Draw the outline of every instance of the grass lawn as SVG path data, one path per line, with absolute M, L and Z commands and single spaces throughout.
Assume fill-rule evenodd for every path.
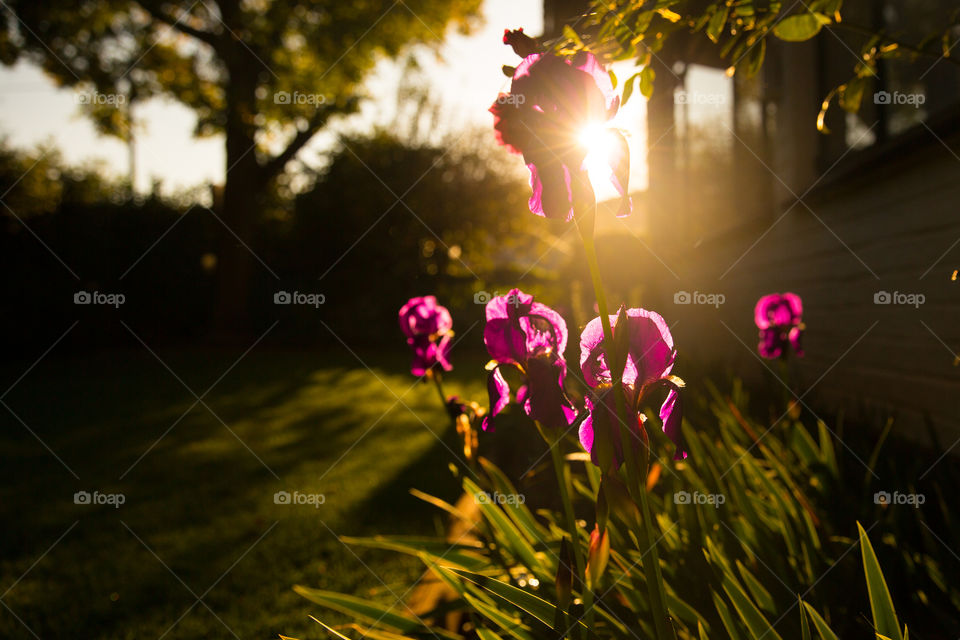
M 270 638 L 282 633 L 308 639 L 324 636 L 307 614 L 327 614 L 291 591 L 294 583 L 365 595 L 403 593 L 401 586 L 420 574 L 420 562 L 396 554 L 344 547 L 335 536 L 380 533 L 433 533 L 444 526 L 435 509 L 407 494 L 415 486 L 452 500 L 459 486 L 446 469 L 457 441 L 430 385 L 413 385 L 405 353 L 363 356 L 372 373 L 343 349 L 300 352 L 254 349 L 221 379 L 241 351 L 157 351 L 176 376 L 147 351 L 138 347 L 91 357 L 64 359 L 53 353 L 22 378 L 2 400 L 18 417 L 0 406 L 0 549 L 0 638 L 20 638 Z M 448 392 L 483 398 L 482 367 L 463 366 L 451 376 Z M 123 493 L 122 506 L 74 504 L 74 492 Z M 274 504 L 275 491 L 324 495 L 320 506 Z M 0 369 L 3 390 L 15 382 L 32 363 L 18 361 Z M 200 404 L 177 377 L 202 397 Z M 63 463 L 29 432 L 33 430 Z

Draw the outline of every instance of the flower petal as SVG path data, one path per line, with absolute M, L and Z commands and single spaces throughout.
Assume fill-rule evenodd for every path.
M 803 329 L 800 327 L 793 327 L 789 332 L 788 339 L 791 347 L 797 356 L 801 357 L 805 354 L 802 348 L 802 340 Z
M 657 313 L 639 308 L 627 309 L 627 329 L 629 333 L 629 349 L 622 377 L 623 384 L 641 386 L 657 380 L 670 372 L 674 361 L 674 346 L 672 336 L 664 319 Z M 585 382 L 592 387 L 613 381 L 603 349 L 603 333 L 599 316 L 589 322 L 581 335 L 581 366 Z M 616 324 L 617 316 L 610 316 L 611 327 Z
M 581 333 L 580 343 L 581 351 L 580 363 L 585 383 L 591 387 L 596 387 L 601 384 L 610 382 L 610 372 L 605 362 L 602 349 L 603 333 L 601 319 L 597 317 L 589 321 Z
M 677 447 L 676 453 L 673 459 L 677 460 L 686 458 L 688 454 L 683 448 L 682 423 L 682 407 L 678 390 L 671 389 L 661 407 L 659 414 L 663 427 L 664 432 L 674 443 Z
M 758 346 L 758 351 L 761 356 L 768 359 L 775 359 L 783 355 L 784 341 L 780 330 L 774 327 L 764 329 L 760 329 L 760 340 Z
M 572 193 L 570 173 L 568 167 L 561 163 L 559 157 L 550 157 L 545 154 L 535 162 L 530 162 L 526 165 L 530 171 L 530 182 L 532 194 L 527 204 L 533 214 L 553 219 L 572 220 L 574 213 L 572 203 L 573 198 Z
M 528 416 L 549 428 L 566 429 L 576 417 L 576 412 L 564 392 L 563 384 L 566 371 L 565 363 L 561 360 L 547 357 L 534 357 L 527 362 L 527 377 L 529 390 L 524 405 L 524 409 Z
M 484 418 L 482 422 L 482 429 L 485 431 L 492 431 L 494 427 L 493 420 L 509 403 L 510 397 L 510 389 L 508 384 L 498 366 L 490 372 L 487 383 L 490 409 L 488 413 Z

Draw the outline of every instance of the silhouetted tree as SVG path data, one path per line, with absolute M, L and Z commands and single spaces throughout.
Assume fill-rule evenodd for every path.
M 225 223 L 243 242 L 252 244 L 257 215 L 272 181 L 334 115 L 354 111 L 361 81 L 382 55 L 393 56 L 411 42 L 437 43 L 451 22 L 466 30 L 481 0 L 398 0 L 392 3 L 321 0 L 202 0 L 198 1 L 128 0 L 7 0 L 0 35 L 0 60 L 9 66 L 22 58 L 37 63 L 60 84 L 92 91 L 86 101 L 89 113 L 101 129 L 127 138 L 127 111 L 121 107 L 132 99 L 143 100 L 166 95 L 193 109 L 197 116 L 196 135 L 203 136 L 225 134 L 226 170 L 222 211 Z M 221 332 L 244 329 L 252 259 L 245 247 L 228 232 L 220 257 L 216 324 Z

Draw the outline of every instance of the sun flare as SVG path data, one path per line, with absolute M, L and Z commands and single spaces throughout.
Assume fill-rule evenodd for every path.
M 578 141 L 587 152 L 583 166 L 587 170 L 594 189 L 598 189 L 599 185 L 607 183 L 612 173 L 611 161 L 616 150 L 616 143 L 610 130 L 602 124 L 594 123 L 584 128 L 578 137 Z

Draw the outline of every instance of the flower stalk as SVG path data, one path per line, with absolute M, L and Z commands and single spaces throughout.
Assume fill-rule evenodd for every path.
M 640 479 L 646 477 L 646 461 L 641 469 L 638 463 L 632 441 L 633 435 L 628 428 L 626 399 L 618 373 L 614 373 L 612 382 L 620 435 L 628 478 L 628 489 L 633 499 L 640 506 L 641 522 L 638 534 L 642 554 L 648 555 L 648 559 L 642 563 L 654 618 L 656 637 L 660 640 L 667 640 L 673 637 L 669 629 L 664 586 L 650 508 L 647 498 L 645 484 Z M 585 216 L 575 218 L 583 245 L 597 303 L 604 339 L 604 349 L 609 362 L 619 362 L 609 317 L 609 310 L 597 258 L 594 236 L 594 223 L 597 205 L 595 201 L 590 204 Z
M 576 574 L 582 585 L 583 602 L 589 639 L 593 618 L 593 593 L 586 574 L 586 566 L 580 541 L 579 532 L 570 494 L 571 490 L 569 478 L 561 449 L 562 436 L 559 432 L 553 433 L 552 438 L 538 421 L 537 427 L 549 448 L 560 494 L 566 528 L 571 537 L 571 542 L 576 570 Z M 575 635 L 580 636 L 579 624 L 575 624 L 574 629 Z

